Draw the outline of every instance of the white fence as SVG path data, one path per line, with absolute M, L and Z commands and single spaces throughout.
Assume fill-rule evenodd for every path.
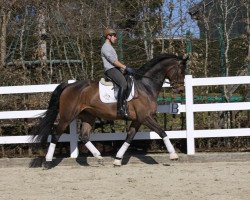
M 250 128 L 224 129 L 202 130 L 194 130 L 194 113 L 197 112 L 220 111 L 239 110 L 250 110 L 250 102 L 224 103 L 202 104 L 194 104 L 193 101 L 194 96 L 193 91 L 194 86 L 222 85 L 239 84 L 250 84 L 250 76 L 225 77 L 207 78 L 194 78 L 190 75 L 186 75 L 185 80 L 186 105 L 179 105 L 179 112 L 186 112 L 186 130 L 174 131 L 167 131 L 168 136 L 171 138 L 187 138 L 187 154 L 191 155 L 195 153 L 195 138 L 221 137 L 250 136 Z M 52 92 L 58 84 L 51 84 L 49 85 L 16 86 L 4 87 L 0 87 L 0 94 L 34 93 L 43 92 Z M 75 159 L 78 155 L 78 138 L 76 121 L 73 121 L 70 125 L 70 134 L 63 134 L 59 141 L 62 142 L 70 142 L 71 157 Z M 0 112 L 0 119 L 36 118 L 46 110 L 27 110 L 25 111 L 4 111 Z M 90 140 L 95 141 L 107 141 L 124 140 L 126 137 L 126 133 L 96 133 L 91 135 Z M 31 143 L 31 136 L 27 135 L 28 136 L 0 136 L 0 144 L 8 144 Z M 161 139 L 155 132 L 138 132 L 135 137 L 136 140 Z M 164 113 L 164 106 L 159 106 L 158 111 Z M 164 84 L 163 87 L 170 87 Z

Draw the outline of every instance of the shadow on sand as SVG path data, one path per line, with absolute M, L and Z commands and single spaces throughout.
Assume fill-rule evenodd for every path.
M 62 162 L 65 158 L 63 157 L 55 158 L 50 162 L 46 162 L 44 157 L 36 157 L 38 158 L 34 158 L 30 161 L 29 166 L 31 168 L 35 168 L 44 167 L 48 169 L 54 168 L 59 165 L 60 165 L 61 162 L 61 165 L 70 166 L 71 164 L 74 165 L 74 159 L 69 160 L 71 159 L 64 160 L 66 161 L 62 163 Z M 124 157 L 122 161 L 122 165 L 126 165 L 130 163 L 137 163 L 142 162 L 142 163 L 151 165 L 155 164 L 159 164 L 154 158 L 149 155 L 148 155 L 145 153 L 138 153 L 137 151 L 137 154 L 133 152 L 134 153 L 129 153 L 126 155 Z M 80 165 L 81 166 L 90 166 L 90 162 L 91 163 L 96 159 L 91 156 L 79 156 L 79 157 L 75 159 L 76 163 Z M 115 157 L 113 156 L 111 157 L 104 157 L 103 163 L 101 164 L 112 162 L 109 164 L 112 164 Z

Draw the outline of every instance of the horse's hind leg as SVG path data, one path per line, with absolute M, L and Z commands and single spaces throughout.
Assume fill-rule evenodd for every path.
M 79 134 L 79 139 L 83 142 L 86 147 L 92 154 L 92 155 L 100 161 L 103 160 L 103 159 L 100 152 L 99 151 L 93 144 L 90 140 L 89 142 L 90 131 L 91 132 L 96 117 L 86 112 L 84 112 L 81 116 L 82 122 L 83 120 L 80 136 Z
M 121 166 L 123 157 L 125 153 L 130 145 L 134 137 L 138 131 L 141 125 L 142 124 L 136 121 L 133 121 L 130 126 L 129 131 L 127 135 L 127 137 L 121 148 L 119 150 L 116 155 L 116 157 L 113 163 L 114 166 Z
M 55 151 L 56 145 L 58 142 L 60 137 L 63 133 L 69 124 L 70 122 L 71 121 L 67 122 L 60 120 L 56 128 L 56 133 L 52 133 L 52 137 L 51 140 L 47 153 L 45 157 L 46 162 L 44 164 L 44 168 L 47 169 L 51 168 L 52 167 L 51 163 L 52 163 L 53 156 Z
M 45 158 L 46 158 L 47 163 L 48 162 L 52 161 L 56 145 L 60 137 L 63 133 L 63 132 L 66 128 L 68 125 L 68 123 L 63 123 L 60 121 L 56 128 L 56 134 L 54 133 L 52 133 L 52 136 L 48 151 Z

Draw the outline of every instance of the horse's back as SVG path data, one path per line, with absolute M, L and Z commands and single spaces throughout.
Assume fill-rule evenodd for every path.
M 69 87 L 77 89 L 83 89 L 90 86 L 90 87 L 94 87 L 98 85 L 98 82 L 93 80 L 88 79 L 86 80 L 80 80 L 73 83 L 69 84 Z
M 68 101 L 73 101 L 76 99 L 78 99 L 83 95 L 87 97 L 88 96 L 92 96 L 91 93 L 96 93 L 98 89 L 98 82 L 96 81 L 91 80 L 87 79 L 89 80 L 83 80 L 77 81 L 73 83 L 68 84 L 68 85 L 64 90 L 61 96 L 61 100 L 63 99 Z

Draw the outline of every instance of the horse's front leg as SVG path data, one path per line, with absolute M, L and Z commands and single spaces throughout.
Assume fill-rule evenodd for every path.
M 125 141 L 119 150 L 116 155 L 116 157 L 113 164 L 115 166 L 121 166 L 123 157 L 125 153 L 130 145 L 132 141 L 139 129 L 141 125 L 142 124 L 136 121 L 133 121 L 130 126 L 129 131 L 127 135 L 127 137 Z
M 165 132 L 158 124 L 152 116 L 150 116 L 144 119 L 146 120 L 142 123 L 145 125 L 153 131 L 154 131 L 162 138 L 167 149 L 170 154 L 170 159 L 172 160 L 176 160 L 178 159 L 178 155 L 177 155 L 173 146 L 169 139 L 169 138 Z

